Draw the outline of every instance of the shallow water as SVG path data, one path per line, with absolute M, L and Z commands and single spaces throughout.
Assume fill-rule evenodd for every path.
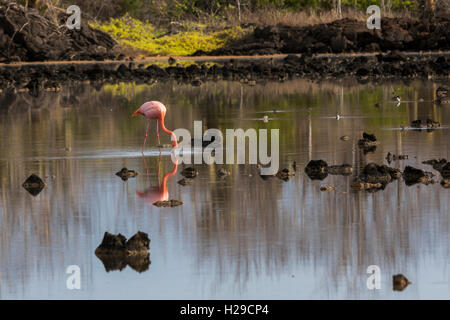
M 330 164 L 351 163 L 356 170 L 370 162 L 384 163 L 387 152 L 410 155 L 408 160 L 395 161 L 390 165 L 402 169 L 408 165 L 432 171 L 440 181 L 439 173 L 420 162 L 433 158 L 450 158 L 450 107 L 434 105 L 431 101 L 438 84 L 431 82 L 369 84 L 295 81 L 281 83 L 267 83 L 249 86 L 235 82 L 211 82 L 198 87 L 173 82 L 148 85 L 128 84 L 96 86 L 85 84 L 32 98 L 26 93 L 1 93 L 0 101 L 0 298 L 117 299 L 228 299 L 349 299 L 354 298 L 373 299 L 450 298 L 450 191 L 439 184 L 406 186 L 401 179 L 389 184 L 385 190 L 374 193 L 350 191 L 352 176 L 328 176 L 324 181 L 310 180 L 302 170 L 310 159 L 324 159 Z M 204 128 L 257 128 L 280 128 L 280 168 L 297 163 L 297 175 L 286 182 L 275 178 L 265 181 L 258 176 L 256 165 L 225 165 L 232 174 L 221 181 L 215 173 L 222 165 L 196 165 L 199 175 L 192 185 L 179 186 L 181 164 L 175 175 L 170 176 L 173 166 L 167 148 L 159 155 L 152 122 L 145 159 L 140 153 L 145 127 L 145 119 L 129 117 L 146 100 L 161 100 L 167 107 L 166 127 L 193 129 L 193 120 L 202 120 Z M 139 230 L 149 233 L 151 263 L 146 271 L 138 272 L 129 267 L 108 272 L 94 253 L 106 231 L 130 237 Z M 47 187 L 35 198 L 20 186 L 32 172 L 44 178 Z M 364 155 L 356 144 L 363 131 L 374 133 L 381 142 L 375 152 Z M 413 120 L 429 117 L 441 122 L 443 130 L 401 130 Z M 162 192 L 165 174 L 169 199 L 181 199 L 185 204 L 172 208 L 157 208 L 151 204 Z M 81 290 L 69 290 L 66 286 L 68 265 L 79 265 L 81 272 Z M 367 290 L 368 265 L 378 265 L 381 270 L 381 290 Z M 405 274 L 413 283 L 402 292 L 392 291 L 392 274 Z M 114 174 L 123 167 L 139 171 L 139 176 L 124 182 Z M 398 108 L 390 100 L 394 91 L 405 101 Z M 318 188 L 325 185 L 336 185 L 336 191 L 322 192 Z M 161 143 L 170 143 L 169 137 L 161 132 Z M 351 137 L 349 141 L 339 140 L 344 134 Z M 268 122 L 262 121 L 265 112 L 270 117 Z M 336 113 L 344 117 L 337 121 Z

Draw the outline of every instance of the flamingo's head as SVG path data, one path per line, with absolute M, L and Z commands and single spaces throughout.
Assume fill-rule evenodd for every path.
M 132 117 L 134 117 L 141 113 L 140 108 L 139 109 L 135 111 L 132 115 Z

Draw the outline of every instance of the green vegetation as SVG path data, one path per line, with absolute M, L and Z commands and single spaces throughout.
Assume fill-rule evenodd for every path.
M 77 4 L 81 9 L 83 16 L 92 21 L 91 25 L 109 33 L 133 54 L 154 55 L 190 55 L 198 50 L 209 51 L 215 50 L 243 37 L 257 25 L 273 25 L 280 24 L 296 26 L 333 21 L 339 18 L 351 18 L 362 20 L 367 19 L 366 8 L 374 4 L 381 6 L 382 16 L 405 15 L 415 17 L 434 1 L 434 7 L 439 8 L 446 0 L 104 0 L 100 1 L 78 0 Z M 38 8 L 42 11 L 52 10 L 56 7 L 66 8 L 74 2 L 70 0 L 18 0 L 25 5 Z
M 109 22 L 92 25 L 108 33 L 118 40 L 124 45 L 137 50 L 142 51 L 149 55 L 188 55 L 192 54 L 198 50 L 209 51 L 219 48 L 227 44 L 228 42 L 236 40 L 244 36 L 249 30 L 237 26 L 217 31 L 208 31 L 206 26 L 198 23 L 192 23 L 188 24 L 183 32 L 171 34 L 165 34 L 150 23 L 141 21 L 133 18 L 127 14 L 121 18 L 112 18 Z
M 205 16 L 227 19 L 230 15 L 239 16 L 244 20 L 247 13 L 251 12 L 273 10 L 287 10 L 292 11 L 307 10 L 316 14 L 320 12 L 328 12 L 332 10 L 346 11 L 348 9 L 363 11 L 369 6 L 373 4 L 379 5 L 385 13 L 393 11 L 406 10 L 422 10 L 428 0 L 304 0 L 104 0 L 100 1 L 84 0 L 78 0 L 77 3 L 84 13 L 101 20 L 120 17 L 127 13 L 134 18 L 144 20 L 149 19 L 155 24 L 166 24 L 178 19 L 198 19 Z M 67 7 L 68 5 L 73 4 L 71 0 L 52 0 L 51 2 L 57 6 Z M 439 6 L 448 0 L 434 0 L 435 6 Z M 21 2 L 33 3 L 42 1 L 21 0 Z

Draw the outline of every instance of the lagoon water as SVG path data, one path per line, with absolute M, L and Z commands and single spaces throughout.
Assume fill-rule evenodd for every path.
M 439 184 L 406 186 L 402 179 L 390 183 L 385 190 L 373 193 L 349 190 L 353 176 L 329 176 L 322 181 L 311 180 L 303 171 L 310 159 L 324 159 L 330 165 L 348 163 L 357 171 L 369 162 L 384 163 L 387 152 L 409 155 L 408 160 L 394 161 L 391 166 L 402 169 L 408 165 L 434 172 L 438 182 L 441 174 L 421 162 L 433 158 L 450 158 L 450 107 L 432 103 L 438 83 L 417 81 L 370 84 L 293 80 L 284 83 L 270 82 L 250 86 L 236 82 L 208 82 L 199 87 L 173 82 L 149 84 L 82 85 L 64 88 L 57 92 L 45 92 L 35 99 L 24 92 L 0 93 L 0 299 L 356 299 L 450 299 L 450 191 Z M 200 173 L 192 185 L 179 186 L 181 164 L 172 176 L 174 166 L 167 152 L 159 156 L 153 122 L 144 159 L 140 153 L 146 120 L 129 116 L 144 102 L 157 99 L 167 105 L 166 127 L 193 129 L 193 120 L 202 120 L 204 128 L 280 129 L 280 168 L 291 168 L 294 160 L 297 165 L 297 174 L 286 182 L 276 178 L 262 180 L 255 165 L 224 165 L 232 174 L 222 180 L 215 176 L 221 165 L 195 165 Z M 94 253 L 106 231 L 130 237 L 138 231 L 148 232 L 150 239 L 150 265 L 139 272 L 129 266 L 108 272 Z M 33 172 L 45 179 L 46 187 L 38 196 L 32 196 L 20 185 Z M 440 121 L 444 128 L 432 131 L 401 130 L 413 120 L 427 118 Z M 381 143 L 374 152 L 364 154 L 356 145 L 363 131 L 374 133 Z M 165 183 L 170 199 L 182 200 L 184 205 L 172 208 L 159 208 L 151 204 L 162 191 Z M 367 290 L 367 267 L 378 264 L 381 271 L 381 290 Z M 68 290 L 66 268 L 77 264 L 81 271 L 81 290 Z M 392 274 L 405 274 L 413 283 L 401 292 L 392 290 Z M 140 174 L 124 182 L 114 174 L 124 166 Z M 391 100 L 394 92 L 406 100 L 397 107 Z M 336 191 L 320 192 L 320 186 L 335 185 Z M 168 135 L 161 131 L 161 143 L 170 143 Z M 344 135 L 351 136 L 347 142 L 338 139 Z M 264 114 L 270 119 L 262 122 Z

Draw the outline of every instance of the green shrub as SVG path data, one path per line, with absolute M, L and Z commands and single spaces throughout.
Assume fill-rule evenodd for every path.
M 206 26 L 197 23 L 189 25 L 187 30 L 179 33 L 168 35 L 154 27 L 152 24 L 143 22 L 133 18 L 128 14 L 121 18 L 113 18 L 108 22 L 92 26 L 107 32 L 123 44 L 134 49 L 145 51 L 150 55 L 190 55 L 198 50 L 211 51 L 221 47 L 232 41 L 239 39 L 245 35 L 249 30 L 244 29 L 239 26 L 218 31 L 206 32 Z

